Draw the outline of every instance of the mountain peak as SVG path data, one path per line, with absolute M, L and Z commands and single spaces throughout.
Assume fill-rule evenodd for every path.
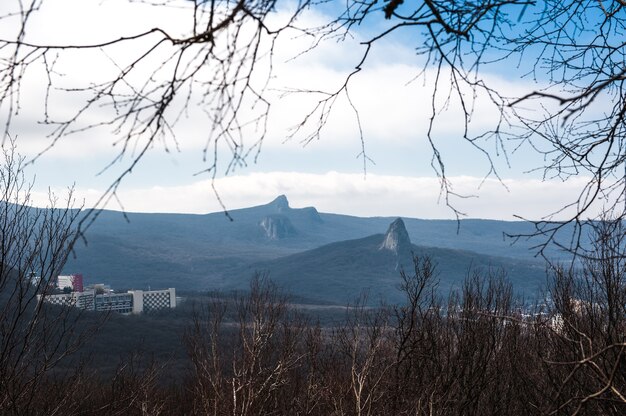
M 289 202 L 286 196 L 284 195 L 280 195 L 272 201 L 269 205 L 273 206 L 274 207 L 280 212 L 286 209 L 289 209 Z
M 411 249 L 411 241 L 402 218 L 396 218 L 390 225 L 383 241 L 379 248 L 381 250 L 388 250 L 398 254 Z

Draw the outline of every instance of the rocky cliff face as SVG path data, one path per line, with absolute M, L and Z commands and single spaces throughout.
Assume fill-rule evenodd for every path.
M 280 240 L 291 236 L 295 236 L 297 232 L 290 220 L 286 216 L 278 214 L 268 215 L 261 220 L 259 224 L 268 239 L 273 240 Z
M 270 212 L 278 214 L 284 215 L 297 224 L 303 222 L 311 224 L 319 224 L 324 222 L 315 207 L 297 208 L 291 208 L 288 200 L 285 195 L 280 195 L 267 205 L 270 207 Z
M 381 245 L 379 246 L 379 250 L 386 250 L 392 252 L 395 256 L 395 270 L 410 270 L 412 259 L 412 245 L 404 223 L 401 218 L 397 218 L 390 225 Z
M 382 243 L 379 248 L 381 250 L 386 250 L 391 251 L 397 255 L 410 253 L 411 247 L 411 241 L 402 219 L 397 217 L 390 225 Z

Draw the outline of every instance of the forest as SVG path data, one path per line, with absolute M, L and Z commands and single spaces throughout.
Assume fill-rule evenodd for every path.
M 12 340 L 3 316 L 0 385 L 1 414 L 122 415 L 444 415 L 456 414 L 513 415 L 545 414 L 620 415 L 626 411 L 626 286 L 624 280 L 625 259 L 615 254 L 624 247 L 622 223 L 606 221 L 596 227 L 594 258 L 583 259 L 579 268 L 555 267 L 549 271 L 549 283 L 544 303 L 524 308 L 501 271 L 469 272 L 462 290 L 444 299 L 437 294 L 438 268 L 429 258 L 414 257 L 414 268 L 400 272 L 397 282 L 405 297 L 403 304 L 367 306 L 366 293 L 339 312 L 323 315 L 298 307 L 265 274 L 253 277 L 249 292 L 200 295 L 170 318 L 165 314 L 140 318 L 86 314 L 50 306 L 39 315 L 45 326 L 38 326 L 27 311 L 14 329 L 21 337 Z M 114 338 L 131 339 L 129 334 L 169 321 L 160 339 L 151 338 L 165 348 L 180 349 L 179 354 L 160 356 L 138 346 L 115 357 L 109 347 Z M 106 371 L 99 370 L 95 356 L 115 364 Z M 38 338 L 47 343 L 45 348 L 35 349 Z

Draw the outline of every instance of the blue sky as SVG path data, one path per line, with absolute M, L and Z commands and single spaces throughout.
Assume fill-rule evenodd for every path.
M 266 203 L 279 194 L 287 194 L 293 206 L 315 206 L 321 211 L 370 216 L 400 216 L 428 218 L 453 218 L 453 213 L 442 201 L 436 176 L 431 166 L 432 151 L 426 138 L 434 71 L 428 70 L 418 79 L 423 57 L 415 56 L 416 32 L 400 34 L 376 44 L 363 71 L 350 82 L 350 93 L 361 117 L 368 157 L 372 158 L 364 175 L 358 126 L 345 96 L 339 99 L 319 139 L 304 146 L 298 138 L 285 141 L 290 129 L 317 102 L 315 94 L 298 94 L 282 97 L 280 91 L 290 88 L 336 89 L 359 60 L 364 49 L 360 43 L 382 23 L 376 20 L 355 31 L 355 38 L 341 43 L 327 41 L 311 52 L 291 60 L 310 44 L 310 39 L 284 35 L 276 46 L 274 73 L 268 94 L 273 104 L 269 131 L 256 164 L 251 157 L 247 166 L 224 175 L 223 165 L 214 183 L 228 209 Z M 453 102 L 440 113 L 433 134 L 446 164 L 446 170 L 456 192 L 479 197 L 454 201 L 459 210 L 474 218 L 514 219 L 515 214 L 536 219 L 575 199 L 586 178 L 569 181 L 541 181 L 541 174 L 526 171 L 542 165 L 542 159 L 528 147 L 516 148 L 510 143 L 508 161 L 502 156 L 494 158 L 502 183 L 492 176 L 485 178 L 490 169 L 484 156 L 459 138 L 462 128 L 459 104 Z M 204 213 L 222 209 L 213 194 L 209 176 L 194 174 L 206 168 L 201 152 L 207 127 L 200 108 L 192 108 L 176 129 L 180 150 L 167 153 L 157 144 L 121 186 L 117 196 L 127 211 Z M 161 24 L 179 31 L 186 27 L 187 10 L 166 10 L 121 0 L 83 0 L 79 3 L 67 0 L 45 1 L 26 38 L 34 42 L 101 41 Z M 36 175 L 35 200 L 44 205 L 48 186 L 59 193 L 74 183 L 78 202 L 90 207 L 130 160 L 130 155 L 100 174 L 116 154 L 114 131 L 102 128 L 64 138 L 29 168 L 29 173 Z M 47 126 L 40 126 L 45 79 L 35 67 L 23 87 L 23 107 L 10 132 L 17 137 L 19 151 L 31 157 L 49 143 Z M 107 58 L 95 51 L 87 55 L 63 54 L 59 64 L 65 85 L 86 84 L 106 75 L 111 60 L 131 58 L 136 51 L 119 49 Z M 505 95 L 516 96 L 540 87 L 530 79 L 512 75 L 510 62 L 484 69 L 483 76 Z M 494 124 L 499 113 L 482 95 L 477 97 L 472 127 L 478 131 Z M 53 110 L 62 115 L 71 113 L 84 97 L 57 92 Z M 327 22 L 330 7 L 304 13 L 299 23 L 302 27 Z M 111 113 L 92 111 L 87 120 L 96 122 Z M 2 37 L 10 36 L 10 25 L 3 25 Z M 484 144 L 495 156 L 498 151 L 491 143 Z M 289 10 L 278 10 L 276 20 L 287 14 Z M 121 209 L 115 201 L 106 208 Z

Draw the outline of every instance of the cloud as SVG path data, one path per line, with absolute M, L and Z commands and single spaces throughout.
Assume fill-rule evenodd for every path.
M 410 42 L 404 44 L 384 39 L 374 45 L 363 71 L 351 80 L 349 88 L 352 100 L 358 109 L 367 142 L 371 146 L 416 143 L 422 147 L 427 146 L 425 135 L 431 110 L 434 75 L 433 70 L 426 71 L 424 77 L 411 82 L 421 69 Z M 311 45 L 312 39 L 295 31 L 285 33 L 275 46 L 273 73 L 266 95 L 273 105 L 265 147 L 302 148 L 300 140 L 285 141 L 291 128 L 304 118 L 323 95 L 313 93 L 282 96 L 285 89 L 332 91 L 339 89 L 366 49 L 360 43 L 366 36 L 359 32 L 342 42 L 326 41 L 310 52 L 298 55 Z M 37 43 L 62 44 L 82 44 L 107 40 L 142 32 L 153 27 L 163 27 L 171 33 L 181 34 L 189 29 L 191 7 L 188 1 L 172 2 L 173 7 L 153 6 L 142 2 L 85 0 L 78 3 L 66 0 L 44 3 L 40 12 L 34 14 L 27 40 Z M 118 48 L 107 49 L 106 54 L 97 49 L 89 51 L 62 51 L 56 69 L 62 75 L 55 78 L 61 85 L 68 87 L 87 86 L 115 76 L 118 69 L 113 62 L 123 66 L 142 54 L 148 46 L 149 41 L 137 41 Z M 42 120 L 46 78 L 43 66 L 34 65 L 23 84 L 22 119 L 17 121 L 15 134 L 19 135 L 29 153 L 35 153 L 51 143 L 47 136 L 52 129 L 36 124 Z M 311 145 L 319 149 L 360 148 L 356 115 L 345 96 L 340 96 L 322 132 L 322 140 Z M 103 159 L 111 159 L 117 153 L 111 144 L 119 138 L 111 125 L 62 139 L 48 155 L 53 159 L 85 158 L 86 147 Z M 182 151 L 198 152 L 205 147 L 211 123 L 201 107 L 192 105 L 186 118 L 182 118 L 175 130 Z M 462 131 L 462 113 L 458 102 L 454 100 L 441 115 L 434 131 L 444 142 L 457 141 Z M 50 112 L 58 118 L 68 118 L 85 103 L 87 96 L 83 93 L 52 90 Z M 476 109 L 473 119 L 475 128 L 479 130 L 494 124 L 494 107 L 483 93 L 476 98 Z M 508 81 L 491 74 L 484 74 L 487 81 L 495 83 L 504 95 L 515 96 L 532 88 L 530 82 Z M 115 116 L 112 108 L 99 106 L 87 112 L 78 127 L 101 122 Z M 322 26 L 330 17 L 310 9 L 297 20 L 299 27 Z M 130 75 L 141 85 L 149 73 L 146 66 L 138 66 Z M 281 9 L 269 19 L 274 25 L 287 19 L 290 9 Z M 254 125 L 245 130 L 246 146 L 253 145 Z M 259 64 L 258 88 L 263 81 L 268 59 Z M 449 88 L 449 76 L 444 75 L 440 90 L 445 93 Z M 246 105 L 240 111 L 242 118 L 252 117 L 252 110 Z M 171 50 L 165 47 L 161 54 L 156 53 L 154 65 Z M 5 24 L 1 36 L 9 37 L 11 25 Z M 190 98 L 193 105 L 200 101 L 201 91 Z M 472 97 L 472 91 L 463 91 L 467 98 Z M 158 151 L 164 147 L 157 144 L 154 149 Z M 443 100 L 436 105 L 443 107 Z
M 215 185 L 228 210 L 264 204 L 281 194 L 287 195 L 292 207 L 315 206 L 319 211 L 362 216 L 398 216 L 422 218 L 453 218 L 453 214 L 440 199 L 440 188 L 438 178 L 378 175 L 369 175 L 329 172 L 322 174 L 313 174 L 294 172 L 269 172 L 233 176 L 215 180 Z M 478 196 L 474 198 L 453 200 L 455 207 L 464 212 L 471 218 L 487 218 L 507 220 L 514 220 L 516 214 L 531 219 L 537 219 L 565 205 L 584 185 L 586 178 L 577 178 L 568 182 L 506 179 L 503 184 L 491 179 L 484 181 L 479 177 L 462 176 L 450 178 L 457 193 Z M 221 207 L 213 194 L 210 181 L 202 180 L 182 186 L 124 187 L 117 193 L 124 209 L 130 212 L 176 212 L 200 214 L 221 211 Z M 87 208 L 102 194 L 100 189 L 76 189 L 76 196 L 79 201 L 84 199 Z M 35 193 L 34 201 L 44 206 L 47 200 L 47 193 Z M 121 209 L 116 205 L 109 205 L 108 209 Z

